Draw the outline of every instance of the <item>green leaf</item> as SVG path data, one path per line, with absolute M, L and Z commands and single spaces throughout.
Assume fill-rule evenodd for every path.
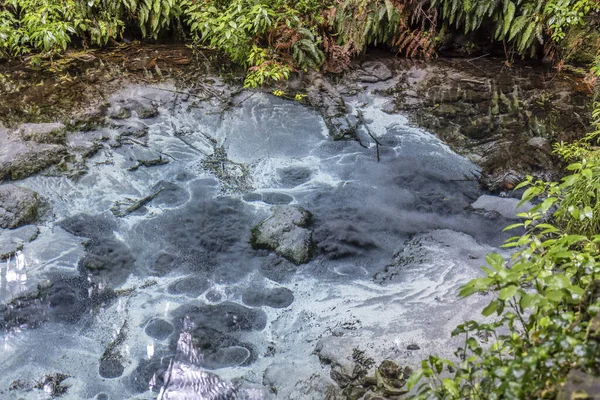
M 457 397 L 459 396 L 459 392 L 458 387 L 455 381 L 451 379 L 447 378 L 443 378 L 443 385 L 444 387 L 452 396 Z
M 522 196 L 522 200 L 523 202 L 531 199 L 537 194 L 538 194 L 540 190 L 537 187 L 533 186 L 535 187 L 530 187 L 526 189 Z
M 566 288 L 571 286 L 571 281 L 567 276 L 560 274 L 554 274 L 556 275 L 551 275 L 545 278 L 545 281 L 549 288 L 557 290 Z
M 508 40 L 512 40 L 523 28 L 528 21 L 529 19 L 530 18 L 526 15 L 521 15 L 515 19 L 510 30 L 510 34 L 509 35 Z
M 551 197 L 546 199 L 542 202 L 540 209 L 541 208 L 542 213 L 546 213 L 552 205 L 553 205 L 559 200 L 556 198 Z
M 564 188 L 569 187 L 575 184 L 580 177 L 580 174 L 573 174 L 563 178 L 563 182 L 560 186 Z
M 488 306 L 486 306 L 482 312 L 482 315 L 487 317 L 488 316 L 495 312 L 498 308 L 498 304 L 499 305 L 497 300 L 493 300 Z
M 517 185 L 514 189 L 514 190 L 518 190 L 518 189 L 522 188 L 531 184 L 531 181 L 529 180 L 525 180 Z M 529 176 L 528 178 L 530 178 Z
M 503 232 L 506 231 L 514 229 L 519 227 L 523 227 L 525 225 L 522 223 L 517 223 L 509 225 L 503 229 Z
M 507 34 L 509 30 L 514 17 L 515 11 L 516 8 L 514 3 L 511 1 L 512 2 L 508 2 L 507 10 L 504 17 L 504 22 L 503 27 L 502 34 L 503 38 Z
M 486 260 L 489 265 L 495 269 L 498 270 L 502 268 L 504 263 L 504 258 L 500 255 L 496 253 L 492 253 L 487 255 L 486 256 Z
M 516 285 L 510 285 L 500 290 L 498 298 L 501 300 L 506 300 L 512 297 L 516 292 L 518 288 Z
M 534 307 L 538 302 L 539 300 L 539 295 L 535 294 L 526 294 L 521 297 L 520 302 L 521 303 L 519 303 L 522 310 L 528 308 L 533 304 Z
M 550 290 L 552 291 L 548 291 L 545 293 L 545 297 L 549 300 L 553 302 L 560 302 L 564 299 L 566 295 L 565 294 L 562 290 Z

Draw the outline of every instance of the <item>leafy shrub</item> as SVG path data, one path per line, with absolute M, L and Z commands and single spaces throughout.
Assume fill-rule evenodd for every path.
M 506 44 L 507 56 L 513 52 L 533 56 L 542 46 L 547 57 L 568 56 L 589 34 L 600 22 L 598 0 L 308 0 L 20 0 L 8 0 L 0 4 L 0 58 L 9 58 L 33 52 L 44 52 L 51 55 L 62 52 L 74 39 L 86 46 L 92 45 L 103 46 L 114 40 L 119 40 L 125 31 L 138 37 L 156 39 L 175 33 L 190 37 L 194 46 L 207 46 L 226 53 L 233 61 L 250 69 L 247 85 L 272 81 L 297 69 L 324 68 L 329 71 L 338 72 L 348 67 L 351 58 L 364 52 L 368 46 L 382 44 L 409 57 L 432 57 L 448 31 L 460 29 L 466 32 L 491 32 L 493 38 Z M 265 50 L 267 58 L 260 63 L 249 63 L 251 52 L 254 46 Z M 562 40 L 575 45 L 558 46 Z
M 596 123 L 599 129 L 581 141 L 570 145 L 558 144 L 554 150 L 571 163 L 566 169 L 571 173 L 560 182 L 541 182 L 529 178 L 519 186 L 527 188 L 521 201 L 536 200 L 540 201 L 530 211 L 518 215 L 525 221 L 510 226 L 505 229 L 526 228 L 526 233 L 508 239 L 504 247 L 518 249 L 509 261 L 497 254 L 488 254 L 484 277 L 472 280 L 461 288 L 459 295 L 463 297 L 491 291 L 495 297 L 481 313 L 487 317 L 495 314 L 497 318 L 491 322 L 469 321 L 457 327 L 452 335 L 465 335 L 464 345 L 457 350 L 458 363 L 433 356 L 423 362 L 422 369 L 409 379 L 409 388 L 418 385 L 418 399 L 532 399 L 555 398 L 570 369 L 576 368 L 598 375 L 600 343 L 588 332 L 592 321 L 600 311 L 600 229 L 600 211 L 598 207 L 598 191 L 600 187 L 600 152 L 594 144 L 600 132 L 600 123 Z M 600 109 L 594 116 L 600 117 Z

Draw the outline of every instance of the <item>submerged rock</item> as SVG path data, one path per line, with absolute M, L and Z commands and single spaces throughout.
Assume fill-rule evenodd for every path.
M 264 329 L 267 321 L 267 317 L 264 311 L 248 308 L 241 305 L 230 302 L 226 302 L 215 305 L 203 305 L 189 304 L 181 306 L 172 313 L 182 326 L 185 320 L 197 327 L 209 327 L 219 332 L 225 333 L 243 331 L 260 331 Z
M 91 239 L 99 239 L 113 236 L 113 232 L 116 228 L 116 224 L 114 220 L 104 215 L 99 215 L 80 214 L 67 218 L 60 222 L 59 226 L 71 234 L 79 237 L 83 237 Z
M 168 245 L 178 250 L 188 258 L 204 253 L 206 255 L 219 255 L 224 256 L 233 252 L 247 242 L 248 232 L 250 221 L 248 215 L 244 212 L 243 203 L 235 199 L 221 197 L 207 201 L 191 201 L 185 206 L 166 217 L 161 217 L 149 222 L 147 227 L 145 227 L 147 240 L 154 240 L 158 232 L 162 232 L 160 238 L 167 241 Z M 202 260 L 194 260 L 197 269 L 201 269 Z
M 87 312 L 93 308 L 110 302 L 115 297 L 114 292 L 108 289 L 102 289 L 94 285 L 87 279 L 83 277 L 67 278 L 59 277 L 45 285 L 40 285 L 37 291 L 17 298 L 5 305 L 0 305 L 0 328 L 8 330 L 14 328 L 38 328 L 46 322 L 56 322 L 75 323 Z
M 314 238 L 317 245 L 320 250 L 327 258 L 334 259 L 338 259 L 361 256 L 378 247 L 364 227 L 368 225 L 365 216 L 362 215 L 358 209 L 341 208 L 333 210 L 328 214 L 326 220 L 320 221 L 316 225 Z
M 40 206 L 40 201 L 36 192 L 30 189 L 10 184 L 0 186 L 0 228 L 15 228 L 35 221 L 38 216 L 38 210 Z
M 308 262 L 314 255 L 314 243 L 312 237 L 312 231 L 305 228 L 310 224 L 312 216 L 309 212 L 299 207 L 286 205 L 275 207 L 271 216 L 252 229 L 251 243 L 254 248 L 265 248 L 273 250 L 279 255 L 297 264 L 302 264 Z
M 145 332 L 146 334 L 151 337 L 158 340 L 162 340 L 166 339 L 174 332 L 174 328 L 172 324 L 162 319 L 157 318 L 152 320 L 146 325 Z
M 39 233 L 39 229 L 33 225 L 27 225 L 19 228 L 8 230 L 0 230 L 0 260 L 3 260 L 12 256 L 18 251 L 22 249 L 24 244 L 35 240 Z
M 131 251 L 126 245 L 119 241 L 107 238 L 102 240 L 93 240 L 86 244 L 86 254 L 79 262 L 78 269 L 84 274 L 88 274 L 112 286 L 118 285 L 123 283 L 133 268 L 135 260 Z
M 210 284 L 206 278 L 193 276 L 189 276 L 178 280 L 169 285 L 167 291 L 172 294 L 179 295 L 185 295 L 191 297 L 198 297 L 207 290 L 210 286 Z
M 311 179 L 312 172 L 309 168 L 301 167 L 289 167 L 278 170 L 280 185 L 284 188 L 291 188 L 299 186 L 307 182 Z
M 294 300 L 293 292 L 289 289 L 285 288 L 274 288 L 266 290 L 254 289 L 249 289 L 243 293 L 242 298 L 243 303 L 249 306 L 254 307 L 268 306 L 274 308 L 285 308 L 292 304 Z
M 178 353 L 180 357 L 190 363 L 212 370 L 229 367 L 248 365 L 252 363 L 256 360 L 256 352 L 250 344 L 242 342 L 230 335 L 219 332 L 209 327 L 203 326 L 189 330 L 189 332 L 184 329 L 180 334 L 177 340 L 172 343 L 172 350 Z

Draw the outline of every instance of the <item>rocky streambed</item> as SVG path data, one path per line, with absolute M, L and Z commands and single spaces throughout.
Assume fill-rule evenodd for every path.
M 321 105 L 242 90 L 215 79 L 198 90 L 165 83 L 130 85 L 111 95 L 95 126 L 31 125 L 0 129 L 0 173 L 3 179 L 21 179 L 0 185 L 0 253 L 3 261 L 0 277 L 0 339 L 0 397 L 33 399 L 55 396 L 71 399 L 317 399 L 400 398 L 408 371 L 431 353 L 450 356 L 457 343 L 449 334 L 459 322 L 476 317 L 487 299 L 483 296 L 458 301 L 455 289 L 478 274 L 487 253 L 496 251 L 505 237 L 501 229 L 511 222 L 517 200 L 487 195 L 479 187 L 480 168 L 426 131 L 411 126 L 389 93 L 403 83 L 401 75 L 389 74 L 381 67 L 370 72 L 375 78 L 362 78 L 361 90 L 340 91 L 323 80 L 306 90 L 320 91 Z M 323 107 L 339 111 L 322 114 Z

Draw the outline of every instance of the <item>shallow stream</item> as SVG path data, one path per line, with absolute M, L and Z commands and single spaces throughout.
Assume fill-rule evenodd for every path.
M 87 171 L 79 178 L 38 175 L 17 183 L 37 191 L 49 204 L 37 238 L 2 266 L 0 301 L 5 303 L 0 341 L 0 398 L 47 399 L 52 388 L 20 386 L 14 382 L 38 381 L 47 374 L 67 374 L 65 399 L 236 399 L 322 399 L 333 382 L 325 359 L 348 357 L 357 348 L 377 362 L 387 359 L 412 367 L 431 353 L 451 355 L 455 344 L 449 334 L 458 323 L 477 315 L 486 298 L 456 299 L 457 286 L 478 275 L 486 253 L 498 250 L 514 202 L 481 194 L 476 181 L 477 167 L 426 132 L 410 126 L 404 116 L 387 113 L 387 100 L 368 88 L 363 94 L 346 99 L 352 116 L 361 112 L 365 123 L 358 128 L 359 140 L 332 141 L 321 115 L 301 103 L 262 93 L 241 92 L 226 109 L 217 100 L 203 100 L 167 85 L 159 87 L 131 86 L 110 99 L 113 110 L 133 100 L 158 106 L 158 114 L 141 120 L 135 112 L 97 131 L 69 133 L 70 145 L 80 147 L 102 138 L 103 147 L 86 161 Z M 313 214 L 311 229 L 317 255 L 307 264 L 296 265 L 268 250 L 254 250 L 249 242 L 252 229 L 281 204 L 298 205 Z M 14 298 L 36 292 L 17 307 Z M 227 87 L 216 82 L 210 90 L 218 92 Z M 123 136 L 124 125 L 132 134 Z

